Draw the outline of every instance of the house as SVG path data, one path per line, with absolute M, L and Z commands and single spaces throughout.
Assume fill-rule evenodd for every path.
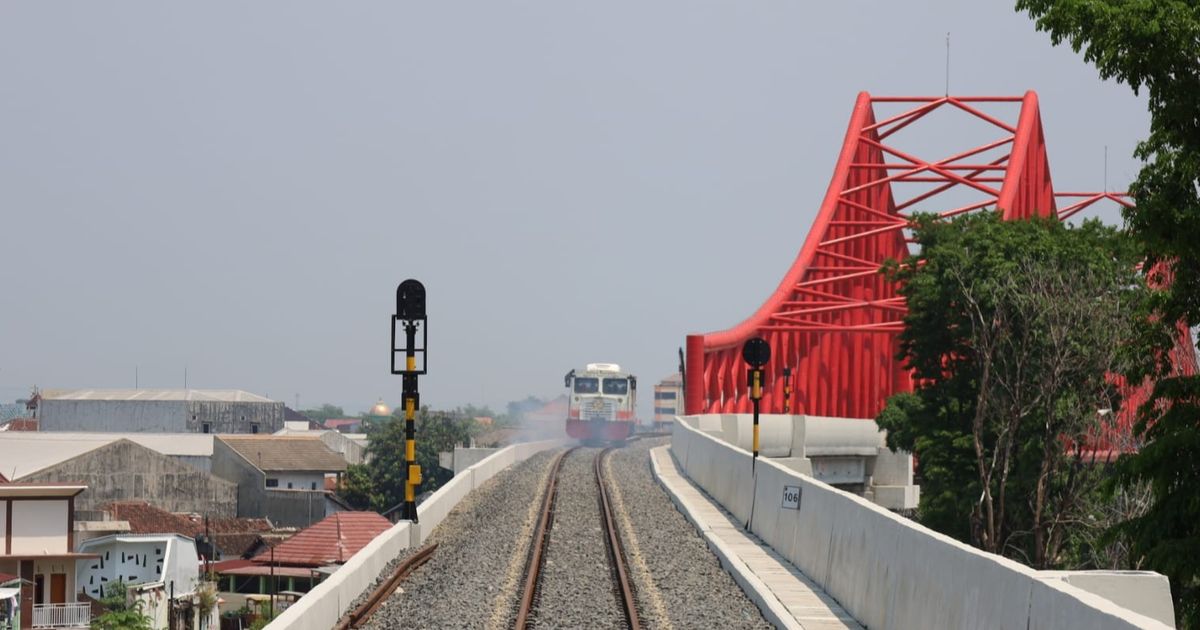
M 362 427 L 362 419 L 358 418 L 344 418 L 340 419 L 327 419 L 324 423 L 324 428 L 341 432 L 352 433 L 358 432 Z
M 73 525 L 76 498 L 87 489 L 84 485 L 66 484 L 0 483 L 0 534 L 4 543 L 0 549 L 0 573 L 20 578 L 19 607 L 21 628 L 88 628 L 91 620 L 91 605 L 77 600 L 79 589 L 76 571 L 76 561 L 97 558 L 94 554 L 74 552 Z
M 0 470 L 9 481 L 48 483 L 81 483 L 89 488 L 76 500 L 76 510 L 98 510 L 111 501 L 136 499 L 148 501 L 172 511 L 196 512 L 233 517 L 237 508 L 237 485 L 122 436 L 92 433 L 82 434 L 20 433 L 0 433 Z M 211 436 L 193 436 L 197 439 L 178 439 L 175 447 L 157 443 L 158 448 L 201 454 L 205 446 L 196 440 L 211 440 Z
M 106 585 L 120 581 L 126 585 L 134 599 L 142 602 L 141 610 L 151 618 L 153 628 L 178 627 L 179 617 L 204 617 L 210 619 L 215 615 L 215 602 L 212 610 L 202 611 L 191 610 L 193 597 L 202 587 L 199 559 L 194 539 L 176 534 L 124 534 L 106 536 L 85 541 L 80 546 L 80 551 L 93 554 L 97 557 L 77 561 L 76 573 L 80 589 L 93 599 L 104 597 Z M 171 616 L 178 618 L 173 623 Z
M 177 534 L 197 540 L 197 552 L 209 561 L 249 558 L 290 534 L 276 535 L 269 520 L 262 518 L 213 517 L 206 518 L 198 515 L 172 513 L 142 501 L 112 502 L 105 509 L 114 518 L 128 523 L 131 534 Z M 212 550 L 205 541 L 210 539 L 212 543 Z
M 0 573 L 0 630 L 13 630 L 21 627 L 20 620 L 20 578 L 15 575 Z
M 326 576 L 334 571 L 377 536 L 393 526 L 387 519 L 373 512 L 359 512 L 348 511 L 336 513 L 299 532 L 290 538 L 250 559 L 216 563 L 212 568 L 218 574 L 222 597 L 234 602 L 248 595 L 276 593 L 280 591 L 307 592 Z M 274 589 L 270 583 L 271 575 L 275 577 Z
M 337 477 L 347 469 L 346 460 L 317 437 L 280 435 L 266 436 L 245 436 L 221 435 L 215 440 L 212 466 L 214 474 L 238 485 L 237 517 L 267 517 L 276 525 L 305 527 L 343 508 L 329 498 L 324 481 L 327 476 Z
M 272 433 L 283 427 L 284 403 L 239 390 L 157 389 L 51 389 L 41 391 L 37 413 L 41 431 L 169 432 L 182 433 Z
M 286 426 L 274 435 L 299 436 L 308 436 L 320 438 L 330 449 L 341 454 L 348 464 L 361 464 L 366 462 L 366 445 L 354 438 L 361 434 L 344 433 L 333 430 L 315 430 L 303 429 Z

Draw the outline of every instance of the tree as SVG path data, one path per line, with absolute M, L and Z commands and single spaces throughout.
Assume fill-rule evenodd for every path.
M 399 411 L 392 417 L 376 426 L 368 435 L 367 464 L 349 466 L 341 494 L 352 506 L 362 509 L 370 508 L 382 512 L 403 501 L 407 467 L 406 452 L 405 421 Z M 438 454 L 468 442 L 478 429 L 473 417 L 454 412 L 436 412 L 424 407 L 417 412 L 415 420 L 416 440 L 416 460 L 422 471 L 421 491 L 433 491 L 453 477 L 453 472 L 440 468 Z
M 1125 212 L 1125 221 L 1146 259 L 1147 268 L 1155 269 L 1164 288 L 1154 303 L 1154 314 L 1166 322 L 1180 322 L 1189 327 L 1200 323 L 1200 47 L 1200 7 L 1192 0 L 1017 0 L 1017 9 L 1029 12 L 1039 30 L 1048 32 L 1054 44 L 1067 42 L 1097 68 L 1101 77 L 1128 84 L 1135 93 L 1146 90 L 1150 116 L 1150 136 L 1138 146 L 1135 155 L 1145 163 L 1130 189 L 1137 206 Z M 1153 494 L 1147 514 L 1130 520 L 1112 532 L 1130 544 L 1133 555 L 1169 577 L 1180 626 L 1200 627 L 1200 503 L 1194 499 L 1200 477 L 1200 410 L 1195 403 L 1200 393 L 1200 377 L 1180 373 L 1170 364 L 1172 336 L 1159 335 L 1151 352 L 1161 360 L 1151 398 L 1145 405 L 1137 427 L 1146 447 L 1118 462 L 1119 480 L 1127 490 L 1148 483 Z
M 326 403 L 315 409 L 301 410 L 298 412 L 311 420 L 323 426 L 326 420 L 330 419 L 347 418 L 346 414 L 341 407 Z
M 141 611 L 141 601 L 135 601 L 133 605 L 129 603 L 126 584 L 119 580 L 105 585 L 103 589 L 103 596 L 99 601 L 106 611 L 94 619 L 90 625 L 93 630 L 151 630 L 151 618 Z
M 1119 231 L 1091 220 L 1077 229 L 1051 220 L 1003 221 L 998 213 L 987 212 L 943 221 L 931 216 L 918 217 L 915 233 L 922 252 L 901 263 L 893 261 L 887 269 L 909 306 L 900 340 L 900 356 L 919 383 L 913 392 L 891 397 L 876 422 L 888 432 L 889 446 L 914 451 L 921 463 L 925 490 L 919 513 L 925 524 L 991 552 L 1017 557 L 1041 569 L 1063 564 L 1064 547 L 1073 540 L 1072 527 L 1088 510 L 1100 477 L 1091 468 L 1087 446 L 1101 431 L 1101 411 L 1119 407 L 1118 390 L 1111 374 L 1124 374 L 1136 356 L 1126 351 L 1138 307 L 1145 298 L 1144 285 L 1135 268 L 1135 252 Z

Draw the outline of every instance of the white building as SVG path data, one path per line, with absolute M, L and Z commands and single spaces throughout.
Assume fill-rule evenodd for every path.
M 177 617 L 213 616 L 215 609 L 206 611 L 192 610 L 196 592 L 202 587 L 199 556 L 193 539 L 177 534 L 117 534 L 87 540 L 80 544 L 80 552 L 93 554 L 96 558 L 78 561 L 76 572 L 80 590 L 94 598 L 102 598 L 104 586 L 117 581 L 124 582 L 131 597 L 141 601 L 143 612 L 152 618 L 152 628 L 163 628 L 171 626 L 169 618 L 173 609 Z
M 74 551 L 73 519 L 75 499 L 87 486 L 72 484 L 0 484 L 0 573 L 21 577 L 20 614 L 22 627 L 55 628 L 88 628 L 91 620 L 89 603 L 77 601 L 76 595 L 79 591 L 76 569 L 77 560 L 90 560 L 92 556 Z

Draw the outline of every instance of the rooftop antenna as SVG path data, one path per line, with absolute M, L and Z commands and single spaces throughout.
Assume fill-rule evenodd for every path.
M 135 365 L 135 390 L 139 388 L 138 375 L 138 366 Z
M 188 369 L 186 365 L 184 367 L 184 380 L 183 378 L 184 385 L 184 389 L 187 390 L 188 388 Z
M 950 62 L 950 32 L 946 32 L 946 52 L 945 75 L 945 97 L 949 95 Z

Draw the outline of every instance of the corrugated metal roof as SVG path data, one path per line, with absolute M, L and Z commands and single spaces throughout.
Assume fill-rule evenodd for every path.
M 216 437 L 228 445 L 261 471 L 339 472 L 346 469 L 347 463 L 343 456 L 329 448 L 319 437 L 307 436 L 283 435 L 251 436 L 220 435 Z
M 393 526 L 387 519 L 374 512 L 337 512 L 274 547 L 273 552 L 263 552 L 252 559 L 259 563 L 270 563 L 273 557 L 275 564 L 283 564 L 316 567 L 335 562 L 345 562 L 378 535 Z
M 58 464 L 124 438 L 168 456 L 188 456 L 209 457 L 212 453 L 212 435 L 202 434 L 146 433 L 10 432 L 0 432 L 0 473 L 13 480 Z
M 232 389 L 213 390 L 189 389 L 50 389 L 41 391 L 42 400 L 81 400 L 104 401 L 168 401 L 276 403 L 271 399 L 244 391 Z

